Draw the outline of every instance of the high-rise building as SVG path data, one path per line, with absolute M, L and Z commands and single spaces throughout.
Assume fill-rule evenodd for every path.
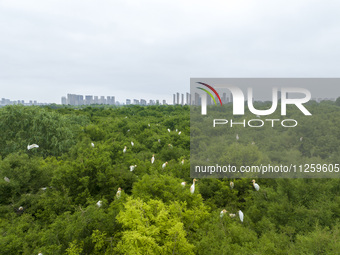
M 126 105 L 130 105 L 131 104 L 131 100 L 130 99 L 126 99 Z
M 176 95 L 177 100 L 176 104 L 179 104 L 179 100 L 180 102 L 179 97 L 179 92 L 177 92 Z
M 166 100 L 163 100 L 163 105 L 167 105 Z
M 141 99 L 140 101 L 140 105 L 145 106 L 147 105 L 147 103 L 145 99 Z
M 184 105 L 184 94 L 181 94 L 181 105 Z
M 133 99 L 133 104 L 135 105 L 139 105 L 139 100 L 135 99 Z
M 187 105 L 191 105 L 191 97 L 189 93 L 187 91 L 186 96 L 186 103 Z
M 62 105 L 66 105 L 67 104 L 67 100 L 66 97 L 62 97 L 61 99 L 61 103 Z
M 176 96 L 177 95 L 173 94 L 173 105 L 177 104 L 176 103 Z
M 93 102 L 93 96 L 91 95 L 86 95 L 85 98 L 85 104 L 88 105 L 92 104 Z

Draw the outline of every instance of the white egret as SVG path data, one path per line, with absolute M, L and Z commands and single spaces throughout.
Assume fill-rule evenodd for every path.
M 48 187 L 45 187 L 41 188 L 41 190 L 45 191 L 47 188 Z
M 226 215 L 227 210 L 223 209 L 220 213 L 220 215 L 221 219 L 224 215 L 225 213 Z
M 95 204 L 99 207 L 103 206 L 102 205 L 102 201 L 100 200 Z
M 43 253 L 39 252 L 38 255 L 43 255 Z
M 236 140 L 239 140 L 239 137 L 237 133 L 236 136 Z
M 130 171 L 132 171 L 136 168 L 134 167 L 137 167 L 137 165 L 131 165 L 130 167 Z
M 154 154 L 153 153 L 151 160 L 152 165 L 153 164 L 155 160 Z
M 172 144 L 168 144 L 168 146 L 171 150 L 173 147 L 173 145 Z
M 150 124 L 147 125 L 150 127 Z
M 181 186 L 184 187 L 185 187 L 186 183 L 187 182 L 181 182 Z
M 162 142 L 161 141 L 161 139 L 158 139 L 158 143 Z
M 117 192 L 116 195 L 116 196 L 118 200 L 121 196 L 121 188 L 119 187 Z
M 252 145 L 255 145 L 255 142 L 253 140 Z
M 123 150 L 123 153 L 126 153 L 127 147 L 126 145 Z
M 230 188 L 233 189 L 234 188 L 234 184 L 231 180 L 230 184 Z
M 92 142 L 91 141 L 91 146 L 94 147 L 95 147 L 94 143 Z
M 178 135 L 182 134 L 181 133 L 181 131 L 179 131 Z
M 195 188 L 195 182 L 198 180 L 194 179 L 193 178 L 193 183 L 190 188 L 191 195 L 192 194 L 194 194 Z
M 168 163 L 169 162 L 165 162 L 164 164 L 163 162 L 162 168 L 164 169 Z
M 33 145 L 28 145 L 27 147 L 27 151 L 28 150 L 35 148 L 39 148 L 39 145 L 35 144 L 31 144 Z
M 238 212 L 239 216 L 241 222 L 243 223 L 244 214 L 243 213 L 240 209 Z
M 259 191 L 260 187 L 257 183 L 256 184 L 254 179 L 252 180 L 253 184 L 253 188 L 254 187 L 256 191 Z
M 300 141 L 304 140 L 303 139 L 303 137 L 300 137 Z
M 168 129 L 167 128 L 168 132 L 172 131 L 169 129 Z
M 130 129 L 128 129 L 127 132 L 130 132 Z
M 131 140 L 131 145 L 134 146 L 134 142 L 132 141 Z
M 178 129 L 176 129 L 176 132 L 178 132 Z
M 229 216 L 230 217 L 232 218 L 236 217 L 236 214 L 234 214 L 230 213 Z
M 184 162 L 184 159 L 182 159 L 181 163 L 183 166 Z
M 9 178 L 5 176 L 4 179 L 6 182 L 10 183 L 10 179 Z

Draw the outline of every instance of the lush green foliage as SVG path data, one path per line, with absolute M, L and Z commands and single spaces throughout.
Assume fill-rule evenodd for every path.
M 340 249 L 340 179 L 257 179 L 261 189 L 257 192 L 253 189 L 250 179 L 198 179 L 194 195 L 188 191 L 193 181 L 190 177 L 190 142 L 189 107 L 176 106 L 124 107 L 119 108 L 99 107 L 89 107 L 78 109 L 59 107 L 34 107 L 13 106 L 0 109 L 1 144 L 0 153 L 0 246 L 1 254 L 53 254 L 337 254 Z M 308 124 L 306 129 L 268 129 L 265 136 L 256 130 L 246 128 L 242 130 L 242 139 L 236 144 L 234 132 L 226 139 L 228 146 L 221 148 L 225 153 L 225 160 L 235 165 L 254 164 L 260 162 L 283 163 L 292 161 L 309 162 L 320 160 L 339 163 L 340 105 L 328 102 L 321 104 L 310 104 L 318 119 L 318 126 L 303 119 Z M 237 215 L 237 210 L 242 210 L 245 216 L 242 224 Z M 37 143 L 39 147 L 27 151 L 27 144 Z M 225 209 L 229 212 L 220 218 L 221 209 Z M 122 188 L 121 197 L 116 196 L 118 187 Z M 229 181 L 234 181 L 234 189 L 229 188 Z M 138 165 L 130 172 L 130 165 Z M 198 153 L 205 149 L 197 146 Z M 164 162 L 169 162 L 163 170 L 162 166 Z M 255 140 L 256 146 L 248 146 Z M 150 161 L 154 153 L 155 163 Z M 100 208 L 95 204 L 102 200 Z M 237 217 L 228 217 L 231 212 Z M 187 182 L 183 188 L 180 182 Z M 128 149 L 123 153 L 124 145 Z M 303 136 L 303 142 L 298 141 Z

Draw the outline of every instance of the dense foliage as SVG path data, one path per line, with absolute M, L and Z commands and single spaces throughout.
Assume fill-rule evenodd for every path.
M 0 156 L 0 248 L 1 254 L 88 254 L 337 254 L 340 249 L 340 179 L 256 179 L 261 188 L 255 192 L 250 179 L 198 179 L 194 195 L 189 190 L 193 181 L 190 177 L 190 123 L 188 106 L 156 106 L 142 107 L 136 106 L 115 108 L 103 107 L 87 107 L 75 109 L 68 107 L 37 107 L 9 106 L 0 109 Z M 237 143 L 233 135 L 225 149 L 227 160 L 236 163 L 246 159 L 248 165 L 257 160 L 278 163 L 294 160 L 301 162 L 309 162 L 313 160 L 330 160 L 339 163 L 340 111 L 338 101 L 311 105 L 319 117 L 318 126 L 311 122 L 308 129 L 270 130 L 264 138 L 259 132 L 246 128 L 242 129 L 242 138 Z M 240 222 L 237 213 L 238 209 L 244 212 L 244 222 Z M 27 150 L 27 144 L 37 143 L 40 147 Z M 222 209 L 229 211 L 225 216 L 219 217 Z M 121 196 L 115 196 L 118 188 L 122 189 Z M 234 189 L 229 188 L 229 181 L 234 181 Z M 253 148 L 248 146 L 253 140 L 257 144 Z M 296 143 L 302 135 L 305 140 Z M 237 217 L 228 217 L 231 212 Z M 130 172 L 130 165 L 136 168 Z M 154 154 L 155 162 L 150 161 Z M 162 169 L 164 162 L 169 163 Z M 187 182 L 183 188 L 181 182 Z M 101 206 L 96 205 L 100 199 Z

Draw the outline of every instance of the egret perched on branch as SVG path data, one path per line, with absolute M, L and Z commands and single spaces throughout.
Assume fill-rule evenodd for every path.
M 150 127 L 150 124 L 147 125 Z
M 228 215 L 232 218 L 236 217 L 236 214 L 231 213 Z
M 168 132 L 172 131 L 169 129 L 168 129 L 167 128 Z
M 93 142 L 91 142 L 91 146 L 94 147 L 95 146 Z
M 231 180 L 230 184 L 230 188 L 233 189 L 234 188 L 234 184 Z
M 100 200 L 95 204 L 99 207 L 103 206 L 102 205 L 102 201 Z
M 224 215 L 225 213 L 226 215 L 227 210 L 223 209 L 220 213 L 220 215 L 221 219 Z
M 300 137 L 300 141 L 304 140 L 303 139 L 303 137 Z
M 181 186 L 184 187 L 185 187 L 186 183 L 187 182 L 181 182 Z
M 123 150 L 123 153 L 126 153 L 127 147 L 126 145 Z
M 119 187 L 117 192 L 116 195 L 116 196 L 118 200 L 121 196 L 121 188 Z
M 41 188 L 41 190 L 45 191 L 47 188 L 48 187 L 45 187 Z
M 130 171 L 132 171 L 136 168 L 134 167 L 137 167 L 137 165 L 131 165 L 130 167 Z
M 183 166 L 184 162 L 184 159 L 182 159 L 181 163 Z
M 169 162 L 165 162 L 164 164 L 163 162 L 162 168 L 164 169 L 168 163 Z
M 6 182 L 10 183 L 10 179 L 9 178 L 5 176 L 4 179 Z
M 241 222 L 243 223 L 244 214 L 243 213 L 240 209 L 238 212 L 239 216 Z
M 178 132 L 178 129 L 176 129 L 176 132 Z
M 35 148 L 39 148 L 40 147 L 36 144 L 31 144 L 33 145 L 28 145 L 27 147 L 27 151 L 28 150 Z
M 39 252 L 38 255 L 43 255 L 43 253 Z
M 161 139 L 158 139 L 158 143 L 162 142 L 161 141 Z
M 255 142 L 253 140 L 252 145 L 255 145 Z
M 133 140 L 132 142 L 131 140 L 131 145 L 134 146 Z
M 237 133 L 236 136 L 236 140 L 239 140 L 239 137 Z
M 257 183 L 256 184 L 254 179 L 252 180 L 253 184 L 253 188 L 254 187 L 256 191 L 259 191 L 260 187 Z
M 181 131 L 179 131 L 178 135 L 182 134 L 181 133 Z
M 194 194 L 195 188 L 195 181 L 198 181 L 195 179 L 193 179 L 193 183 L 190 188 L 191 195 L 192 194 Z
M 153 164 L 155 160 L 154 154 L 153 153 L 151 160 L 152 165 Z
M 173 147 L 173 145 L 172 144 L 168 144 L 169 148 L 172 149 Z

